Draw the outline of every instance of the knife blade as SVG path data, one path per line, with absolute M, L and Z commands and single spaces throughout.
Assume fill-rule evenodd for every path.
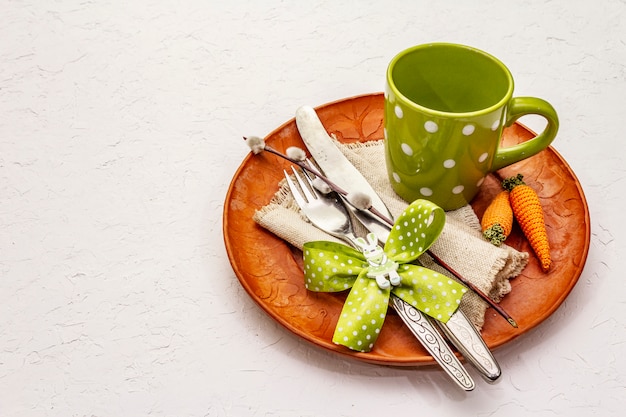
M 300 135 L 307 148 L 324 174 L 344 190 L 365 192 L 371 199 L 372 206 L 389 219 L 393 217 L 383 201 L 372 189 L 369 183 L 358 170 L 347 159 L 342 152 L 338 149 L 333 140 L 324 127 L 315 110 L 309 106 L 303 106 L 297 109 L 295 120 Z M 359 220 L 367 229 L 376 234 L 379 239 L 386 239 L 389 233 L 389 229 L 386 224 L 365 210 L 357 210 L 348 203 L 349 207 Z
M 393 217 L 380 197 L 365 178 L 337 147 L 333 140 L 327 132 L 314 109 L 308 106 L 303 106 L 296 110 L 296 124 L 304 143 L 319 167 L 327 177 L 348 192 L 353 191 L 363 192 L 371 198 L 373 207 L 391 220 Z M 434 321 L 450 341 L 469 362 L 489 381 L 494 381 L 502 374 L 499 365 L 486 345 L 479 332 L 459 309 L 446 324 L 425 315 L 421 323 L 428 322 L 434 331 Z M 365 228 L 376 235 L 381 243 L 385 243 L 389 234 L 390 226 L 376 219 L 366 211 L 357 209 L 350 205 L 346 204 Z M 400 310 L 411 309 L 411 317 L 423 316 L 418 310 L 399 299 L 399 303 L 404 304 Z M 415 335 L 419 337 L 414 330 L 412 322 L 406 315 L 399 314 Z M 394 299 L 393 306 L 398 303 Z M 434 357 L 439 362 L 440 358 Z

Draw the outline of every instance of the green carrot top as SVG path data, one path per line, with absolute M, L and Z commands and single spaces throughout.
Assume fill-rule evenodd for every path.
M 503 180 L 502 184 L 503 188 L 509 191 L 510 191 L 515 187 L 521 185 L 525 185 L 525 183 L 523 180 L 523 175 L 519 172 L 516 176 L 507 178 Z

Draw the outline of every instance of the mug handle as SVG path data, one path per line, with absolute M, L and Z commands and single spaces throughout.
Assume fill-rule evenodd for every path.
M 509 103 L 505 125 L 506 127 L 510 126 L 523 115 L 532 114 L 536 114 L 543 117 L 547 120 L 547 124 L 542 133 L 529 140 L 513 146 L 498 149 L 495 155 L 492 166 L 492 172 L 527 158 L 536 154 L 548 147 L 554 139 L 557 133 L 559 125 L 559 121 L 556 111 L 549 103 L 542 99 L 533 97 L 513 97 Z

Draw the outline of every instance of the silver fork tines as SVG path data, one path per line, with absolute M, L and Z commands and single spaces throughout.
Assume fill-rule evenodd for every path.
M 353 230 L 352 223 L 347 210 L 345 206 L 338 195 L 334 192 L 327 195 L 322 194 L 315 189 L 313 181 L 309 174 L 305 170 L 301 176 L 294 167 L 291 167 L 297 186 L 291 178 L 287 171 L 284 171 L 285 177 L 294 199 L 304 215 L 308 218 L 310 222 L 318 228 L 342 240 L 351 245 L 356 237 Z

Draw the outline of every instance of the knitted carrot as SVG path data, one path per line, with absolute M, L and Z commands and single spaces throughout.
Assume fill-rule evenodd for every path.
M 522 173 L 516 176 L 503 180 L 503 187 L 510 192 L 510 199 L 511 205 L 514 215 L 522 230 L 539 259 L 543 270 L 547 271 L 551 264 L 550 251 L 542 208 L 538 197 L 534 189 L 524 183 Z
M 493 244 L 498 246 L 507 238 L 511 231 L 513 223 L 513 213 L 511 207 L 509 195 L 511 193 L 507 190 L 503 190 L 493 199 L 485 211 L 481 221 L 483 236 Z

